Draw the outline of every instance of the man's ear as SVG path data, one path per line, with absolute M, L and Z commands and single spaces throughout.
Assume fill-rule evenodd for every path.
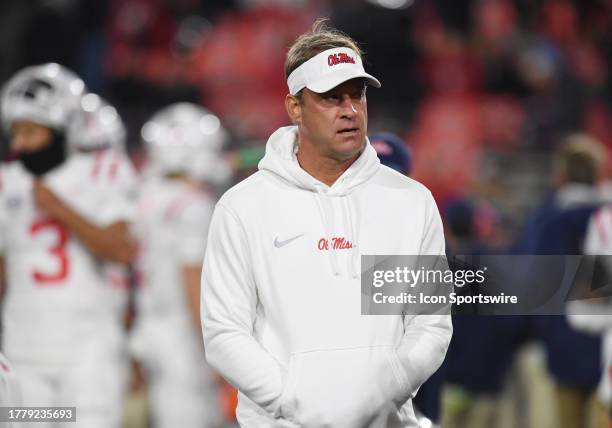
M 302 112 L 300 100 L 296 97 L 290 94 L 286 94 L 285 103 L 286 110 L 291 121 L 295 125 L 301 124 L 301 114 Z

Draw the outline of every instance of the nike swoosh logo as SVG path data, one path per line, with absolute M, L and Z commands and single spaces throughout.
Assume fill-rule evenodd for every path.
M 281 241 L 278 240 L 278 237 L 276 237 L 274 241 L 274 245 L 276 248 L 280 248 L 303 236 L 305 234 L 303 233 L 301 234 L 300 234 L 291 238 Z

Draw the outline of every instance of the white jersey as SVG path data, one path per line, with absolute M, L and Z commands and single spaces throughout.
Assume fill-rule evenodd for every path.
M 188 314 L 181 269 L 185 265 L 202 265 L 206 244 L 207 231 L 214 206 L 214 202 L 208 194 L 181 181 L 150 178 L 143 184 L 139 199 L 135 227 L 139 243 L 139 256 L 138 269 L 140 277 L 140 285 L 137 295 L 137 312 L 139 317 L 148 316 Z
M 586 331 L 603 334 L 603 361 L 604 367 L 602 379 L 599 386 L 598 393 L 601 400 L 606 403 L 612 403 L 612 303 L 592 305 L 599 315 L 587 315 L 589 303 L 579 301 L 570 304 L 570 310 L 574 309 L 580 315 L 570 315 L 570 322 L 575 326 Z M 612 275 L 612 207 L 605 207 L 600 209 L 592 216 L 588 227 L 584 245 L 584 254 L 591 255 L 608 255 L 604 259 L 608 273 Z
M 101 274 L 102 263 L 63 225 L 50 218 L 36 207 L 33 197 L 33 178 L 18 161 L 3 166 L 0 172 L 0 227 L 2 231 L 7 283 L 3 312 L 3 350 L 13 362 L 71 364 L 76 357 L 85 337 L 105 335 L 104 327 L 113 315 L 110 294 Z M 133 215 L 133 207 L 115 187 L 116 180 L 128 166 L 125 159 L 110 153 L 74 154 L 44 177 L 44 182 L 61 200 L 91 223 L 102 226 L 121 220 L 129 220 Z

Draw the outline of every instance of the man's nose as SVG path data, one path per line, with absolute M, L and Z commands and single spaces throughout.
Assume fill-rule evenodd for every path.
M 342 115 L 346 117 L 351 118 L 355 117 L 357 112 L 357 109 L 355 108 L 354 101 L 348 94 L 344 94 L 342 97 L 341 101 Z

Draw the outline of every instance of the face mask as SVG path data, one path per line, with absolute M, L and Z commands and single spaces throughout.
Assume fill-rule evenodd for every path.
M 40 177 L 57 166 L 63 163 L 66 157 L 65 148 L 65 137 L 55 134 L 52 143 L 40 150 L 29 153 L 23 153 L 18 156 L 18 158 L 25 168 L 36 177 Z

